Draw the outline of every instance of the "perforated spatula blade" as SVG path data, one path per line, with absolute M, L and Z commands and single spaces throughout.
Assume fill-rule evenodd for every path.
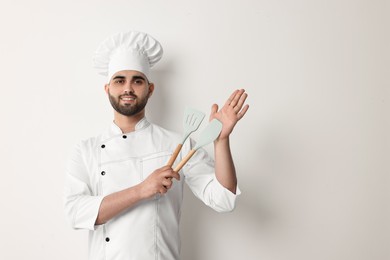
M 192 108 L 187 107 L 185 110 L 183 120 L 183 127 L 184 131 L 183 138 L 181 143 L 183 144 L 190 134 L 198 129 L 205 116 L 206 115 L 202 112 Z
M 184 143 L 191 133 L 192 133 L 198 129 L 205 116 L 206 115 L 202 112 L 192 108 L 187 107 L 185 110 L 183 120 L 183 126 L 184 132 L 183 137 L 181 142 L 176 148 L 174 152 L 168 162 L 167 165 L 171 167 L 175 161 Z

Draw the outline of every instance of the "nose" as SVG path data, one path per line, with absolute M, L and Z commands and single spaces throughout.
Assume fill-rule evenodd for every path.
M 134 90 L 132 86 L 131 81 L 127 82 L 124 86 L 123 92 L 128 94 L 130 93 L 134 93 Z

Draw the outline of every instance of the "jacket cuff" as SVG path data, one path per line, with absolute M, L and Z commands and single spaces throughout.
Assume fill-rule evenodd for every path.
M 104 196 L 89 196 L 84 198 L 80 198 L 79 204 L 73 222 L 73 228 L 78 229 L 83 229 L 94 230 L 98 227 L 95 223 L 98 215 L 100 206 Z
M 238 196 L 241 194 L 241 190 L 239 188 L 237 184 L 236 188 L 236 192 L 235 194 L 226 188 L 218 181 L 216 177 L 214 177 L 214 181 L 213 182 L 215 183 L 214 188 L 214 201 L 215 205 L 218 205 L 216 209 L 216 211 L 221 212 L 228 212 L 234 210 Z

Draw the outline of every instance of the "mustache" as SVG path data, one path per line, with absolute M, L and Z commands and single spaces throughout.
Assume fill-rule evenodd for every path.
M 123 94 L 119 96 L 119 98 L 128 97 L 138 98 L 137 97 L 135 94 L 129 93 L 131 94 Z

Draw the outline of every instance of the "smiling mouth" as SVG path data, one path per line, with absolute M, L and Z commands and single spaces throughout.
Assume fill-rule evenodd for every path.
M 135 97 L 127 96 L 125 97 L 121 97 L 120 99 L 126 102 L 135 101 L 136 98 Z

